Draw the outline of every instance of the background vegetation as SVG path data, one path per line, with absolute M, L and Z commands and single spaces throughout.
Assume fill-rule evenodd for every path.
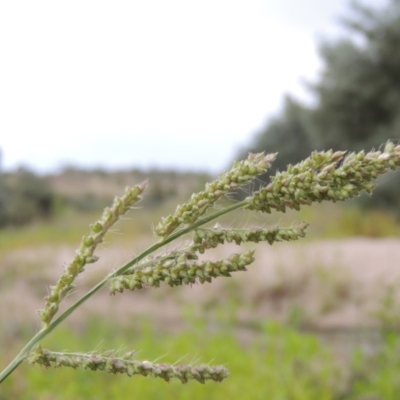
M 280 156 L 273 168 L 283 170 L 288 163 L 296 163 L 305 158 L 311 151 L 328 149 L 358 151 L 379 146 L 389 139 L 394 140 L 400 139 L 400 56 L 398 50 L 400 42 L 400 1 L 391 0 L 385 8 L 380 9 L 367 7 L 358 2 L 353 4 L 350 15 L 342 19 L 342 24 L 348 33 L 343 39 L 332 41 L 322 40 L 319 45 L 319 54 L 323 62 L 323 69 L 317 82 L 308 83 L 307 86 L 314 99 L 312 107 L 287 95 L 284 101 L 282 112 L 268 122 L 264 129 L 256 134 L 250 146 L 242 149 L 237 156 L 241 157 L 249 151 L 257 152 L 261 151 L 278 152 Z M 400 213 L 400 174 L 394 177 L 383 177 L 380 182 L 380 186 L 372 198 L 361 197 L 361 205 L 388 208 Z
M 142 378 L 112 377 L 85 371 L 44 370 L 24 364 L 1 388 L 0 399 L 96 399 L 101 398 L 190 399 L 194 398 L 309 399 L 398 399 L 400 390 L 400 326 L 399 279 L 384 270 L 371 288 L 361 284 L 337 258 L 325 265 L 317 250 L 315 239 L 337 239 L 339 243 L 353 235 L 380 239 L 395 270 L 399 268 L 391 250 L 399 245 L 399 226 L 395 215 L 400 213 L 400 176 L 383 177 L 373 198 L 363 197 L 355 204 L 318 206 L 285 216 L 270 216 L 268 224 L 304 219 L 311 223 L 307 239 L 313 251 L 312 262 L 303 254 L 288 263 L 278 258 L 273 265 L 274 275 L 251 282 L 228 279 L 215 289 L 205 288 L 205 300 L 195 307 L 188 300 L 194 295 L 179 291 L 158 290 L 135 297 L 126 297 L 111 314 L 99 298 L 99 309 L 85 309 L 80 317 L 64 327 L 56 330 L 48 345 L 68 350 L 79 348 L 86 352 L 96 348 L 120 347 L 121 343 L 130 344 L 151 361 L 160 358 L 172 362 L 170 354 L 192 360 L 225 362 L 233 376 L 221 384 L 169 384 Z M 37 327 L 34 313 L 62 264 L 68 261 L 82 234 L 104 206 L 127 185 L 149 178 L 150 185 L 142 211 L 129 215 L 133 220 L 123 221 L 118 228 L 120 246 L 113 252 L 105 246 L 103 268 L 110 269 L 128 253 L 134 252 L 133 243 L 140 247 L 152 236 L 151 225 L 168 212 L 182 199 L 201 188 L 210 177 L 199 174 L 179 173 L 172 171 L 85 171 L 70 166 L 57 175 L 38 176 L 26 169 L 0 173 L 0 299 L 6 314 L 0 322 L 1 360 L 8 360 Z M 243 158 L 250 151 L 280 152 L 274 167 L 279 170 L 306 157 L 314 149 L 368 150 L 390 139 L 400 139 L 400 1 L 392 0 L 385 9 L 377 11 L 357 4 L 343 23 L 351 36 L 335 42 L 320 42 L 320 52 L 324 65 L 319 81 L 308 84 L 315 100 L 311 107 L 287 95 L 281 114 L 270 120 L 264 129 L 254 136 L 251 146 L 242 149 L 237 158 Z M 331 325 L 324 329 L 321 321 L 337 315 L 340 323 L 347 317 L 349 303 L 365 317 L 362 324 L 353 326 Z M 261 223 L 242 214 L 225 223 L 233 225 Z M 168 323 L 161 316 L 168 317 L 167 305 L 171 299 L 181 306 Z M 89 285 L 101 271 L 93 270 L 81 285 Z M 355 250 L 357 242 L 351 242 L 355 263 L 362 253 Z M 156 314 L 135 307 L 147 303 Z M 362 277 L 371 273 L 360 267 Z M 264 257 L 261 264 L 268 264 L 270 258 Z M 366 214 L 361 207 L 367 206 L 371 209 Z M 382 268 L 383 260 L 374 269 Z M 369 300 L 368 309 L 362 307 Z

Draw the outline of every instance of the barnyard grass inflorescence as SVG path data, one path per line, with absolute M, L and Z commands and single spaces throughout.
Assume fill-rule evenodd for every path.
M 154 363 L 146 360 L 142 361 L 135 359 L 137 353 L 131 352 L 118 356 L 116 351 L 108 351 L 102 354 L 94 354 L 55 352 L 45 349 L 38 346 L 35 350 L 31 352 L 28 360 L 30 364 L 36 364 L 41 365 L 47 368 L 52 367 L 58 368 L 63 367 L 88 369 L 92 371 L 102 371 L 114 374 L 124 374 L 130 377 L 136 375 L 149 376 L 155 378 L 160 378 L 168 382 L 172 379 L 177 379 L 184 383 L 194 380 L 204 384 L 208 379 L 219 383 L 230 375 L 224 366 L 210 366 L 206 364 L 202 364 L 195 366 L 186 364 L 182 365 L 174 365 L 166 363 Z
M 190 224 L 194 222 L 221 198 L 230 191 L 238 188 L 251 181 L 257 176 L 266 172 L 276 157 L 276 154 L 270 154 L 266 155 L 263 153 L 253 154 L 251 152 L 246 160 L 235 162 L 230 171 L 220 174 L 216 180 L 206 184 L 205 190 L 197 193 L 193 194 L 188 202 L 178 206 L 174 213 L 162 219 L 155 229 L 156 234 L 161 237 L 166 237 L 182 224 Z
M 124 196 L 116 197 L 111 207 L 107 207 L 98 221 L 91 225 L 89 234 L 83 237 L 79 248 L 73 260 L 64 268 L 64 272 L 55 285 L 50 287 L 50 293 L 45 298 L 46 302 L 44 308 L 39 311 L 39 316 L 46 327 L 49 324 L 59 308 L 59 304 L 66 295 L 72 291 L 75 287 L 73 283 L 78 274 L 84 271 L 85 265 L 96 262 L 99 259 L 93 254 L 96 248 L 103 240 L 105 235 L 111 226 L 112 226 L 125 214 L 130 210 L 133 205 L 137 203 L 143 198 L 141 196 L 147 185 L 146 181 L 135 186 L 126 188 Z

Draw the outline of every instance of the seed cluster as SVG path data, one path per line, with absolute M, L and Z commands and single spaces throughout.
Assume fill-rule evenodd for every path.
M 268 185 L 258 191 L 248 198 L 245 208 L 258 211 L 270 213 L 272 208 L 285 213 L 286 207 L 298 210 L 303 205 L 309 205 L 313 202 L 320 202 L 327 200 L 335 202 L 345 200 L 356 196 L 364 190 L 370 193 L 374 187 L 373 180 L 390 169 L 396 169 L 400 164 L 400 145 L 396 146 L 389 142 L 383 152 L 379 151 L 367 153 L 362 152 L 349 154 L 344 158 L 344 152 L 315 152 L 306 160 L 294 166 L 289 166 L 287 170 L 276 174 Z
M 301 224 L 287 228 L 282 228 L 276 227 L 268 229 L 263 229 L 259 228 L 255 229 L 196 229 L 194 235 L 192 249 L 202 253 L 211 248 L 216 248 L 217 246 L 226 242 L 239 245 L 245 242 L 250 242 L 257 243 L 265 241 L 272 245 L 275 242 L 296 240 L 305 236 L 305 230 L 309 224 L 306 223 L 301 223 Z
M 156 234 L 161 237 L 166 237 L 182 224 L 189 224 L 195 222 L 211 206 L 228 192 L 239 187 L 252 180 L 258 175 L 265 173 L 275 159 L 277 154 L 264 155 L 262 152 L 258 154 L 250 154 L 246 160 L 235 162 L 231 170 L 227 172 L 220 174 L 218 178 L 212 182 L 206 184 L 205 190 L 192 195 L 188 203 L 177 206 L 175 213 L 168 216 L 162 219 L 155 229 Z
M 166 363 L 156 364 L 149 361 L 139 361 L 134 359 L 136 353 L 132 352 L 126 353 L 118 358 L 113 350 L 102 355 L 96 354 L 66 353 L 53 352 L 47 349 L 43 349 L 39 346 L 29 355 L 29 362 L 32 364 L 38 364 L 47 367 L 64 367 L 89 369 L 93 371 L 103 371 L 114 374 L 125 374 L 130 377 L 134 375 L 140 375 L 163 379 L 167 382 L 174 378 L 179 379 L 182 383 L 186 383 L 190 380 L 195 380 L 201 383 L 205 383 L 208 380 L 219 382 L 228 377 L 229 374 L 226 368 L 222 366 L 210 366 L 203 364 L 197 366 L 185 365 L 174 366 Z
M 198 256 L 195 251 L 192 250 L 191 245 L 183 248 L 178 248 L 171 250 L 164 252 L 166 253 L 155 255 L 151 255 L 146 258 L 138 264 L 136 264 L 130 268 L 123 272 L 123 275 L 130 275 L 134 273 L 139 270 L 144 270 L 153 266 L 153 265 L 157 265 L 162 264 L 166 267 L 176 263 L 181 264 L 185 263 L 190 260 L 198 260 Z
M 85 264 L 96 262 L 98 258 L 94 255 L 95 248 L 102 242 L 105 235 L 109 228 L 136 203 L 141 200 L 141 195 L 148 183 L 144 182 L 131 188 L 126 188 L 125 194 L 121 197 L 116 197 L 112 206 L 105 209 L 101 217 L 96 223 L 92 224 L 90 233 L 82 238 L 80 247 L 71 263 L 66 266 L 63 274 L 55 285 L 50 287 L 50 294 L 45 298 L 46 302 L 44 309 L 39 311 L 39 315 L 43 323 L 47 326 L 57 312 L 61 301 L 74 287 L 73 283 L 78 274 L 84 271 Z
M 247 265 L 251 264 L 254 260 L 254 251 L 248 251 L 242 254 L 235 254 L 224 260 L 199 262 L 189 262 L 183 258 L 158 263 L 144 270 L 136 270 L 130 275 L 123 275 L 110 279 L 110 293 L 113 294 L 127 290 L 141 289 L 147 287 L 159 287 L 161 282 L 166 282 L 170 287 L 188 284 L 211 282 L 213 278 L 221 276 L 230 277 L 232 272 L 239 271 L 245 271 Z

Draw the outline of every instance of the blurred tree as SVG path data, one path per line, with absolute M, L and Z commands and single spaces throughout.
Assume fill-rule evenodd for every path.
M 270 120 L 266 128 L 255 136 L 249 148 L 241 151 L 240 159 L 245 158 L 248 152 L 253 152 L 266 151 L 270 153 L 279 152 L 279 156 L 273 165 L 274 170 L 285 170 L 288 163 L 296 163 L 309 156 L 312 146 L 309 134 L 310 128 L 310 110 L 307 109 L 294 99 L 287 95 L 284 100 L 284 104 L 283 111 L 281 115 Z
M 34 211 L 35 209 L 36 217 L 49 217 L 51 213 L 54 200 L 54 194 L 45 180 L 37 176 L 32 172 L 24 168 L 20 168 L 16 174 L 17 180 L 14 188 L 16 195 L 16 197 L 21 199 L 21 202 L 25 203 L 25 208 L 29 202 Z
M 325 65 L 320 81 L 310 87 L 317 99 L 317 105 L 313 113 L 313 137 L 317 148 L 343 148 L 351 150 L 369 149 L 389 139 L 399 138 L 400 130 L 400 42 L 400 0 L 392 0 L 388 6 L 381 10 L 372 9 L 357 3 L 352 3 L 352 15 L 342 20 L 345 27 L 353 34 L 352 39 L 343 39 L 336 42 L 323 42 L 319 49 Z
M 37 176 L 28 170 L 20 168 L 16 173 L 0 174 L 0 227 L 11 225 L 17 226 L 25 224 L 37 219 L 50 217 L 53 212 L 56 197 L 44 179 Z
M 294 99 L 289 96 L 285 96 L 283 110 L 281 115 L 270 120 L 266 128 L 254 137 L 249 147 L 241 151 L 237 159 L 243 159 L 247 157 L 248 152 L 257 152 L 264 151 L 271 153 L 279 152 L 279 156 L 273 164 L 267 174 L 263 175 L 257 180 L 248 185 L 248 189 L 238 191 L 234 197 L 241 198 L 250 190 L 257 190 L 262 182 L 268 180 L 268 176 L 278 170 L 284 170 L 289 163 L 296 163 L 309 156 L 312 148 L 308 133 L 310 129 L 310 111 L 304 107 Z
M 10 188 L 7 184 L 2 173 L 0 173 L 0 227 L 6 225 L 8 222 L 8 210 L 10 205 L 12 201 L 12 192 Z
M 315 106 L 308 107 L 286 96 L 282 114 L 272 119 L 264 129 L 256 135 L 249 148 L 241 150 L 240 156 L 249 151 L 279 152 L 277 168 L 281 170 L 288 164 L 298 162 L 314 149 L 321 150 L 326 149 L 369 150 L 389 140 L 400 140 L 400 0 L 390 0 L 387 6 L 379 10 L 365 6 L 357 2 L 352 2 L 350 15 L 340 21 L 350 33 L 349 38 L 329 42 L 324 40 L 318 49 L 325 65 L 318 82 L 307 86 L 314 95 L 316 100 Z M 396 180 L 390 179 L 391 185 L 383 185 L 373 198 L 375 204 L 396 206 L 400 211 L 400 175 Z M 372 202 L 364 199 L 367 204 Z

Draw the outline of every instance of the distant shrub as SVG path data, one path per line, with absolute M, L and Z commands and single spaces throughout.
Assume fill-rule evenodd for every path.
M 21 169 L 13 174 L 7 174 L 0 175 L 0 227 L 9 226 L 20 226 L 29 223 L 35 219 L 48 218 L 53 214 L 56 196 L 44 179 L 25 169 Z

